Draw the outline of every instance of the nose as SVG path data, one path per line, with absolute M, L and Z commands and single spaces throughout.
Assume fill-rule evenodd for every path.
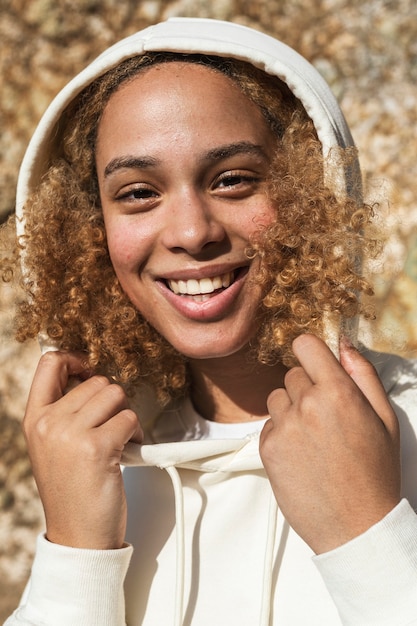
M 192 255 L 196 255 L 211 247 L 210 245 L 224 241 L 226 233 L 221 217 L 221 213 L 214 210 L 215 200 L 205 197 L 203 193 L 187 189 L 175 196 L 167 207 L 167 214 L 166 227 L 164 231 L 164 245 L 171 250 L 182 250 Z

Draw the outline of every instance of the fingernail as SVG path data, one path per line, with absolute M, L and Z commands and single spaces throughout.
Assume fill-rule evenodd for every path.
M 352 341 L 348 336 L 343 334 L 340 338 L 340 346 L 346 349 L 356 350 L 356 348 Z

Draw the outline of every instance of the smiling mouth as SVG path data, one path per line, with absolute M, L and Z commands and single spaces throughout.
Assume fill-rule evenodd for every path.
M 191 297 L 196 301 L 204 301 L 210 299 L 212 295 L 229 287 L 235 281 L 235 272 L 233 271 L 218 276 L 199 279 L 179 280 L 166 280 L 167 285 L 172 292 L 177 295 Z

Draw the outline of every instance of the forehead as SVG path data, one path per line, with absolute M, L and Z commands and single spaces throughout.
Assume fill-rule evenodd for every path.
M 239 134 L 262 134 L 266 138 L 271 132 L 261 111 L 232 79 L 215 69 L 199 64 L 173 61 L 146 68 L 120 86 L 111 96 L 104 110 L 98 129 L 98 147 L 105 136 L 109 135 L 113 137 L 130 135 L 137 138 L 143 137 L 147 128 L 159 135 L 170 134 L 171 141 L 188 129 L 199 136 L 232 132 Z
M 236 103 L 237 100 L 251 102 L 234 80 L 218 69 L 214 67 L 191 61 L 178 61 L 172 60 L 145 67 L 139 70 L 137 74 L 121 84 L 109 99 L 106 108 L 111 104 L 116 104 L 135 91 L 137 97 L 141 96 L 148 98 L 152 97 L 155 102 L 158 96 L 164 99 L 168 94 L 171 99 L 177 95 L 180 100 L 185 93 L 193 102 L 205 99 L 202 95 L 208 92 L 225 102 L 230 101 Z

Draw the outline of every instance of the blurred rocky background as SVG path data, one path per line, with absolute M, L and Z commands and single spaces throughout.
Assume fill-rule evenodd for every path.
M 311 61 L 330 83 L 344 110 L 360 152 L 368 200 L 378 203 L 379 219 L 389 236 L 386 250 L 379 264 L 370 268 L 375 273 L 377 321 L 363 328 L 364 337 L 377 349 L 387 349 L 411 356 L 417 351 L 417 3 L 412 0 L 0 0 L 0 215 L 2 220 L 13 211 L 17 171 L 26 145 L 40 116 L 56 92 L 102 50 L 120 38 L 155 22 L 173 16 L 192 16 L 225 19 L 254 27 L 276 36 L 295 48 Z M 37 345 L 19 346 L 12 339 L 12 295 L 6 287 L 0 297 L 0 623 L 16 605 L 30 568 L 35 535 L 43 527 L 42 510 L 36 495 L 20 425 L 30 381 L 38 354 Z

